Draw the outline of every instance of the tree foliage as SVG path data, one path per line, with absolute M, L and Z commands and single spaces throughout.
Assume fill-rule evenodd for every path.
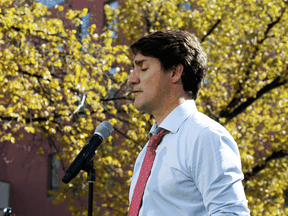
M 284 193 L 287 187 L 287 129 L 288 97 L 287 92 L 288 58 L 288 2 L 284 0 L 243 1 L 209 0 L 192 1 L 176 0 L 123 0 L 116 9 L 105 6 L 107 20 L 116 30 L 117 38 L 108 37 L 112 34 L 107 26 L 100 37 L 94 34 L 95 25 L 89 28 L 90 35 L 80 42 L 76 39 L 76 31 L 64 29 L 60 19 L 43 19 L 48 10 L 39 4 L 23 5 L 1 0 L 0 19 L 0 95 L 1 141 L 7 140 L 13 143 L 23 139 L 23 133 L 18 132 L 23 128 L 29 133 L 41 133 L 44 139 L 50 139 L 60 143 L 64 152 L 58 154 L 63 164 L 71 163 L 85 144 L 85 140 L 92 134 L 95 124 L 108 119 L 122 139 L 120 144 L 114 145 L 120 139 L 117 134 L 109 137 L 100 147 L 95 158 L 96 179 L 95 186 L 94 212 L 96 216 L 101 209 L 109 210 L 116 215 L 126 215 L 128 208 L 128 193 L 134 164 L 137 156 L 148 139 L 148 132 L 154 120 L 150 115 L 137 111 L 132 103 L 133 98 L 126 83 L 130 62 L 128 49 L 124 44 L 129 44 L 146 34 L 162 29 L 178 29 L 191 31 L 198 37 L 208 54 L 209 68 L 205 83 L 196 102 L 199 110 L 225 126 L 235 139 L 239 147 L 245 179 L 243 183 L 252 215 L 287 215 L 288 211 Z M 81 211 L 85 216 L 87 192 L 86 173 L 81 172 L 69 185 L 63 185 L 58 191 L 55 203 L 62 202 L 65 198 L 69 198 L 68 208 L 76 215 Z M 87 11 L 70 11 L 65 14 L 77 26 Z M 87 104 L 81 115 L 72 115 L 84 94 Z M 110 76 L 109 71 L 114 64 L 118 65 L 116 74 Z M 57 45 L 63 46 L 63 51 L 59 51 Z M 95 198 L 101 198 L 102 204 Z M 111 215 L 108 211 L 102 215 Z M 82 46 L 86 47 L 85 51 L 81 50 Z
M 0 141 L 10 141 L 12 145 L 17 142 L 19 143 L 31 134 L 41 134 L 43 139 L 48 139 L 50 145 L 56 149 L 63 169 L 67 169 L 69 164 L 74 160 L 99 123 L 105 119 L 120 128 L 122 123 L 116 117 L 117 112 L 130 112 L 132 106 L 117 107 L 115 101 L 122 99 L 117 96 L 126 80 L 128 74 L 124 70 L 124 66 L 131 63 L 127 56 L 127 46 L 118 45 L 112 46 L 111 32 L 105 32 L 99 36 L 94 33 L 96 26 L 92 25 L 89 29 L 89 36 L 82 41 L 78 41 L 76 29 L 64 29 L 62 20 L 49 18 L 50 13 L 46 7 L 39 3 L 28 4 L 23 1 L 16 2 L 0 0 L 0 46 L 0 117 L 1 123 Z M 118 199 L 124 200 L 119 193 L 123 184 L 119 182 L 111 190 L 115 176 L 123 176 L 128 179 L 127 173 L 123 175 L 122 166 L 128 162 L 120 163 L 119 159 L 123 160 L 131 154 L 126 151 L 117 149 L 113 143 L 118 139 L 118 135 L 108 137 L 97 154 L 96 172 L 98 177 L 95 186 L 95 196 L 104 200 L 117 194 Z M 68 207 L 76 216 L 79 212 L 87 213 L 87 199 L 88 195 L 86 181 L 87 174 L 82 172 L 68 185 L 62 185 L 58 192 L 50 192 L 58 196 L 52 201 L 59 204 L 66 198 L 71 198 Z M 80 25 L 82 17 L 87 14 L 88 8 L 81 11 L 68 10 L 65 15 L 66 19 L 71 21 L 76 27 Z M 113 76 L 109 72 L 113 63 L 120 63 Z M 85 96 L 85 106 L 75 113 L 76 108 Z M 36 153 L 45 154 L 46 147 L 42 145 Z M 96 214 L 101 206 L 98 199 L 95 210 Z M 126 207 L 122 212 L 127 210 L 128 199 L 124 202 Z M 59 12 L 63 10 L 63 6 L 58 6 Z M 113 204 L 107 209 L 114 209 Z M 109 95 L 113 91 L 115 96 Z

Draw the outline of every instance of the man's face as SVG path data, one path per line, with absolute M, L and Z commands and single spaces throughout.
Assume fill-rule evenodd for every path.
M 142 54 L 138 53 L 135 57 L 133 61 L 133 71 L 130 75 L 128 79 L 128 84 L 133 85 L 133 91 L 141 91 L 137 93 L 134 93 L 135 97 L 134 105 L 137 110 L 149 113 L 153 115 L 153 113 L 157 113 L 165 108 L 166 100 L 170 97 L 166 94 L 170 91 L 169 81 L 169 77 L 170 73 L 164 75 L 164 71 L 161 68 L 161 64 L 159 60 L 155 58 L 151 57 L 143 56 Z

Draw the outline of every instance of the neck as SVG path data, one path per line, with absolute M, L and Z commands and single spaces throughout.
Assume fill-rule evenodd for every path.
M 170 100 L 170 103 L 167 103 L 165 107 L 165 109 L 159 110 L 152 113 L 153 116 L 156 121 L 156 127 L 158 127 L 162 122 L 174 109 L 180 105 L 186 101 L 184 100 L 188 100 L 191 98 L 185 97 L 181 97 L 177 98 L 173 99 L 175 100 Z

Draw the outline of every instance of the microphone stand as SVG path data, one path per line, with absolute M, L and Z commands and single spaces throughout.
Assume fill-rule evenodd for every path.
M 89 184 L 89 188 L 88 203 L 88 216 L 92 216 L 93 206 L 93 189 L 96 178 L 96 174 L 93 162 L 93 159 L 89 164 L 85 166 L 83 170 L 87 172 L 88 173 L 87 178 L 87 180 Z
M 88 207 L 88 216 L 92 216 L 93 206 L 93 189 L 96 178 L 96 175 L 94 166 L 93 161 L 95 154 L 96 149 L 97 149 L 102 142 L 103 141 L 111 135 L 113 128 L 113 127 L 109 122 L 105 121 L 99 124 L 96 129 L 92 137 L 89 141 L 83 148 L 76 158 L 72 163 L 66 172 L 66 173 L 62 179 L 62 180 L 65 184 L 69 183 L 72 179 L 76 177 L 80 170 L 84 170 L 88 173 L 87 178 L 87 180 L 89 184 Z

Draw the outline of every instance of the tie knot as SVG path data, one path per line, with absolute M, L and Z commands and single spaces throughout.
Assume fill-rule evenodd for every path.
M 163 128 L 162 128 L 159 133 L 153 135 L 150 140 L 148 146 L 149 147 L 155 150 L 156 150 L 156 149 L 158 145 L 161 141 L 164 135 L 168 133 L 169 131 Z

